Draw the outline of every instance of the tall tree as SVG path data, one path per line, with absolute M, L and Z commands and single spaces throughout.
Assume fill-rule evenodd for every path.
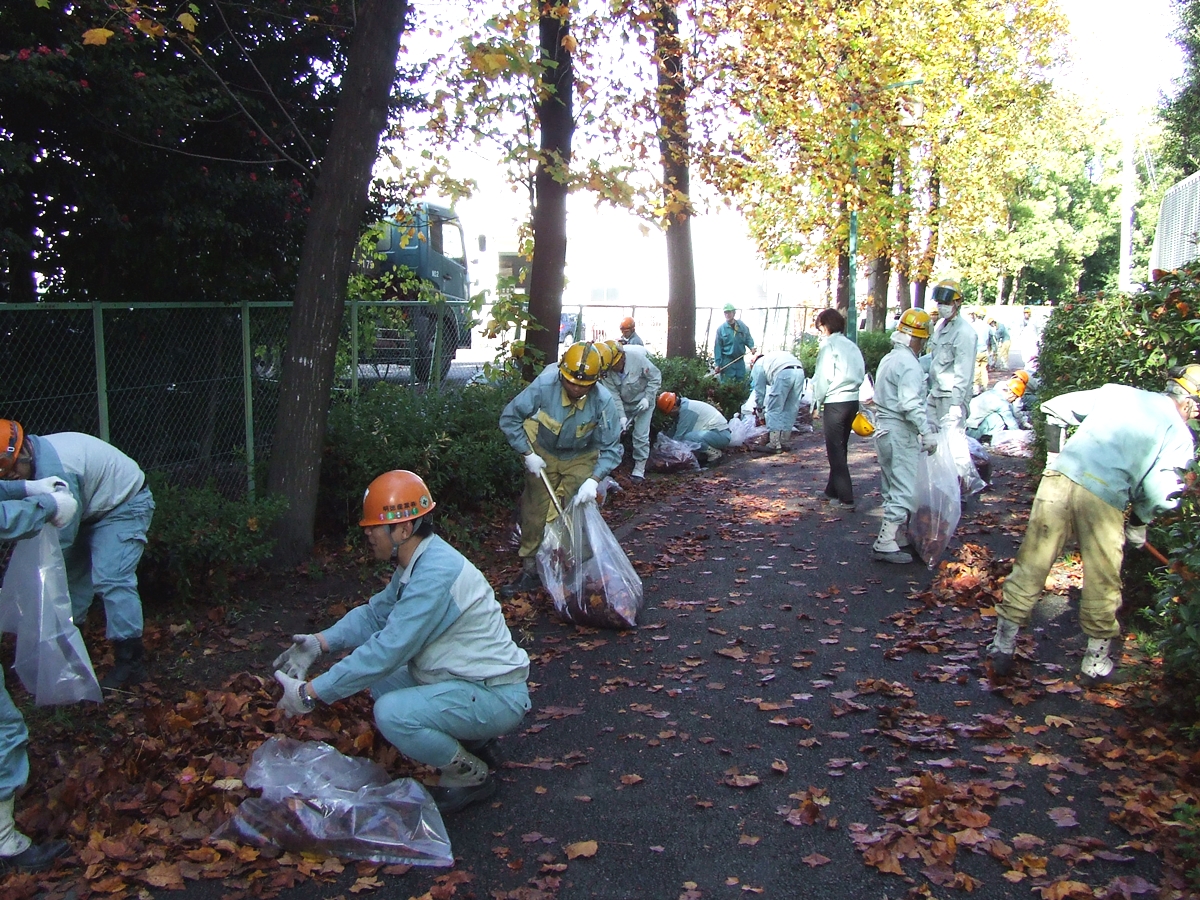
M 1164 125 L 1163 143 L 1165 161 L 1186 175 L 1200 170 L 1200 0 L 1176 0 L 1173 4 L 1178 16 L 1178 25 L 1173 38 L 1182 50 L 1184 70 L 1177 82 L 1177 91 L 1170 97 L 1165 99 L 1160 106 L 1160 115 Z
M 345 290 L 381 135 L 387 123 L 390 91 L 396 76 L 399 41 L 407 12 L 407 2 L 392 0 L 366 0 L 358 6 L 358 18 L 329 145 L 322 166 L 305 240 L 288 337 L 288 350 L 282 373 L 279 409 L 268 479 L 269 490 L 290 500 L 291 512 L 278 525 L 276 559 L 284 564 L 296 562 L 311 549 L 322 454 L 332 387 L 338 333 L 344 310 Z

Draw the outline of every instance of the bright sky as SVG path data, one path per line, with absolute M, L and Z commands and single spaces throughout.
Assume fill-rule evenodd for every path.
M 1171 36 L 1178 24 L 1170 0 L 1058 0 L 1069 20 L 1073 41 L 1073 67 L 1065 76 L 1068 84 L 1084 95 L 1097 98 L 1103 107 L 1115 113 L 1139 113 L 1157 104 L 1160 93 L 1171 91 L 1171 82 L 1182 73 L 1182 55 Z

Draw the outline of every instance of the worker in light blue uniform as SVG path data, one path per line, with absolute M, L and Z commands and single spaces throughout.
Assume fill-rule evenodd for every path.
M 1048 574 L 1071 533 L 1077 537 L 1084 567 L 1078 621 L 1088 640 L 1080 669 L 1085 683 L 1111 680 L 1116 664 L 1111 654 L 1112 641 L 1121 634 L 1116 614 L 1121 604 L 1121 567 L 1126 543 L 1138 549 L 1146 544 L 1146 525 L 1176 505 L 1183 488 L 1177 471 L 1190 465 L 1194 454 L 1194 436 L 1189 424 L 1200 409 L 1200 364 L 1173 371 L 1162 394 L 1115 384 L 1060 395 L 1040 404 L 1047 421 L 1048 463 L 1034 499 L 1028 524 L 1011 573 L 1003 584 L 1003 600 L 997 607 L 997 632 L 987 651 L 995 673 L 1003 676 L 1011 670 L 1018 633 L 1042 594 Z M 1062 444 L 1064 429 L 1078 426 L 1071 438 Z
M 490 741 L 515 729 L 530 708 L 527 682 L 529 657 L 513 640 L 496 597 L 483 574 L 459 552 L 433 532 L 430 516 L 436 505 L 423 480 L 410 471 L 396 470 L 379 475 L 366 490 L 360 524 L 377 560 L 397 559 L 397 567 L 388 585 L 367 603 L 348 612 L 334 625 L 316 634 L 294 635 L 292 646 L 275 660 L 275 677 L 284 690 L 278 706 L 291 716 L 311 712 L 318 702 L 330 703 L 368 689 L 374 697 L 374 719 L 382 735 L 405 756 L 440 770 L 439 782 L 429 790 L 443 815 L 494 795 L 498 780 L 484 756 L 491 756 Z M 306 681 L 309 669 L 323 653 L 352 651 L 318 677 Z
M 919 453 L 936 451 L 935 425 L 930 421 L 926 411 L 927 395 L 926 378 L 917 358 L 929 336 L 930 316 L 921 309 L 908 309 L 902 315 L 896 329 L 889 335 L 894 347 L 879 364 L 875 384 L 876 421 L 874 434 L 881 476 L 881 491 L 883 504 L 881 528 L 873 547 L 873 559 L 896 564 L 912 563 L 913 555 L 901 549 L 908 545 L 907 526 L 910 518 L 916 511 L 916 485 Z
M 106 637 L 113 643 L 115 664 L 99 684 L 106 689 L 144 682 L 146 675 L 142 638 L 143 614 L 137 581 L 137 567 L 145 547 L 155 505 L 142 470 L 131 458 L 99 438 L 86 434 L 69 432 L 43 436 L 27 435 L 9 479 L 38 479 L 55 476 L 64 480 L 80 507 L 80 516 L 59 531 L 71 598 L 73 620 L 81 626 L 96 595 L 102 597 L 106 618 Z
M 754 340 L 747 326 L 740 320 L 736 318 L 736 307 L 731 303 L 726 303 L 723 309 L 725 320 L 717 329 L 714 344 L 714 365 L 722 381 L 729 382 L 745 381 L 747 374 L 746 355 L 756 349 Z
M 611 353 L 611 361 L 602 369 L 600 383 L 611 393 L 621 415 L 631 432 L 633 463 L 631 478 L 635 483 L 644 479 L 646 463 L 649 456 L 649 430 L 655 402 L 661 388 L 662 376 L 660 371 L 649 358 L 644 346 L 608 341 L 607 345 Z
M 566 350 L 557 368 L 548 367 L 510 402 L 501 413 L 499 425 L 510 446 L 523 457 L 526 471 L 520 509 L 521 538 L 518 553 L 521 560 L 521 573 L 500 591 L 505 598 L 518 592 L 535 590 L 540 586 L 536 558 L 546 523 L 556 514 L 542 476 L 548 480 L 562 506 L 572 498 L 581 503 L 596 499 L 599 482 L 621 463 L 620 416 L 610 392 L 598 383 L 602 359 L 600 351 L 590 342 L 577 342 Z
M 777 453 L 789 447 L 805 385 L 806 377 L 802 363 L 793 355 L 785 351 L 773 351 L 762 355 L 755 361 L 751 371 L 751 383 L 756 399 L 756 407 L 763 415 L 769 432 L 767 444 L 762 449 L 767 452 Z
M 702 449 L 697 452 L 703 465 L 710 465 L 722 458 L 724 449 L 730 445 L 731 435 L 728 421 L 719 410 L 706 402 L 687 398 L 672 392 L 661 392 L 656 402 L 657 408 L 665 414 L 674 417 L 675 421 L 666 431 L 667 435 L 679 441 L 700 444 Z
M 982 442 L 990 442 L 993 437 L 1006 429 L 1017 430 L 1023 427 L 1013 403 L 1025 394 L 1026 384 L 1021 378 L 1013 377 L 1006 382 L 995 386 L 972 399 L 969 406 L 970 412 L 966 421 L 966 434 Z
M 10 480 L 26 437 L 19 423 L 0 419 L 0 480 L 0 527 L 0 540 L 15 541 L 36 536 L 46 524 L 62 529 L 75 524 L 78 519 L 78 504 L 61 477 L 50 477 L 34 480 Z M 26 871 L 43 871 L 70 848 L 64 841 L 52 841 L 38 844 L 16 829 L 14 818 L 15 795 L 26 785 L 29 775 L 27 747 L 29 736 L 26 724 L 0 677 L 0 874 L 15 869 Z
M 826 309 L 817 314 L 816 321 L 821 343 L 812 379 L 814 415 L 821 415 L 830 473 L 823 493 L 834 509 L 855 509 L 853 489 L 847 458 L 848 444 L 853 422 L 859 410 L 859 396 L 866 374 L 864 358 L 856 343 L 844 335 L 845 319 L 836 309 Z
M 956 281 L 948 279 L 940 282 L 933 290 L 933 299 L 937 305 L 939 320 L 929 339 L 926 357 L 921 361 L 928 374 L 928 413 L 934 425 L 941 427 L 959 427 L 968 415 L 976 360 L 978 339 L 975 330 L 961 313 L 962 299 L 961 289 Z

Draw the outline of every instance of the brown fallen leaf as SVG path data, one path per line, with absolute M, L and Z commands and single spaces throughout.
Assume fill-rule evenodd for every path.
M 819 853 L 815 852 L 807 856 L 802 858 L 801 861 L 813 868 L 820 866 L 825 865 L 831 862 L 831 859 Z
M 740 834 L 738 844 L 741 846 L 755 846 L 762 838 L 758 836 L 753 836 L 745 834 Z
M 1066 807 L 1057 807 L 1049 810 L 1047 814 L 1055 823 L 1059 827 L 1074 827 L 1079 825 L 1073 809 Z
M 644 780 L 641 775 L 633 774 L 622 775 L 620 779 L 621 783 L 625 785 L 634 785 L 640 783 Z
M 598 843 L 594 840 L 587 840 L 565 845 L 564 850 L 569 860 L 573 860 L 579 858 L 590 858 L 596 855 L 598 848 Z
M 368 892 L 376 890 L 384 886 L 384 882 L 375 876 L 359 877 L 349 889 L 351 893 L 355 894 Z

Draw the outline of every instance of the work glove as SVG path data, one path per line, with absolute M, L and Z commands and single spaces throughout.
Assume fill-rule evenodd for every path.
M 924 434 L 920 436 L 920 442 L 921 450 L 927 454 L 934 454 L 938 446 L 938 441 L 936 435 L 932 434 Z
M 1146 524 L 1136 525 L 1130 522 L 1125 525 L 1125 539 L 1126 543 L 1139 550 L 1145 546 L 1147 539 L 1147 528 Z
M 321 654 L 322 650 L 319 638 L 314 634 L 295 634 L 293 638 L 293 643 L 290 648 L 278 656 L 273 662 L 273 666 L 293 678 L 305 679 L 309 669 Z
M 952 429 L 959 425 L 963 420 L 963 415 L 961 406 L 956 406 L 951 407 L 945 415 L 944 420 L 947 428 Z
M 57 476 L 52 476 L 35 480 L 28 480 L 24 482 L 25 493 L 25 497 L 33 497 L 39 495 L 55 493 L 58 489 L 67 490 L 67 484 L 65 480 Z
M 621 416 L 619 421 L 620 433 L 623 435 L 629 426 L 629 420 L 626 416 Z
M 546 462 L 541 456 L 531 451 L 524 456 L 525 467 L 530 474 L 536 477 L 546 468 Z
M 66 527 L 77 515 L 79 508 L 78 502 L 67 488 L 65 482 L 62 482 L 62 490 L 57 490 L 49 494 L 55 504 L 55 513 L 50 519 L 50 523 L 56 528 Z
M 304 706 L 300 698 L 299 689 L 304 683 L 303 679 L 291 677 L 282 670 L 278 670 L 274 673 L 276 681 L 283 687 L 283 694 L 276 707 L 282 709 L 288 717 L 305 715 L 312 711 Z
M 635 408 L 635 415 L 641 414 L 650 408 L 650 400 L 643 396 L 638 402 Z
M 588 478 L 583 482 L 573 500 L 577 504 L 583 504 L 589 502 L 596 502 L 598 493 L 598 482 L 592 478 Z

